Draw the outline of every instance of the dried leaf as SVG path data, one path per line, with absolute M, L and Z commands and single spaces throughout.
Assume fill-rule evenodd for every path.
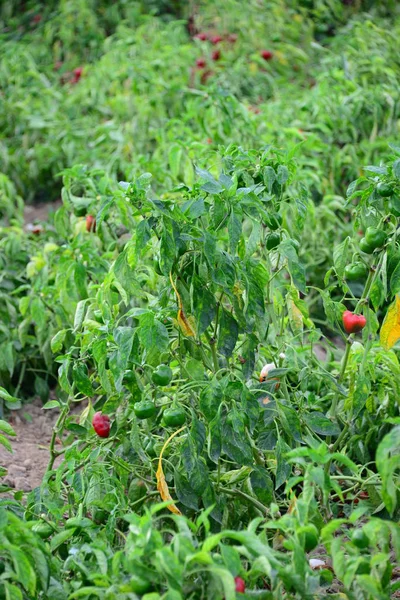
M 177 298 L 178 307 L 179 307 L 177 318 L 177 321 L 182 331 L 186 336 L 191 337 L 196 337 L 196 329 L 195 320 L 192 315 L 187 317 L 184 311 L 182 302 L 181 297 L 174 282 L 172 278 L 172 273 L 170 273 L 170 281 Z
M 162 466 L 162 459 L 163 453 L 170 442 L 175 436 L 185 429 L 185 427 L 182 427 L 171 435 L 167 440 L 164 445 L 162 449 L 159 457 L 158 466 L 156 474 L 157 482 L 157 488 L 160 494 L 163 501 L 169 501 L 174 502 L 170 494 L 168 486 L 166 482 Z M 181 515 L 181 513 L 174 503 L 173 503 L 168 506 L 169 510 L 175 514 Z
M 191 337 L 196 337 L 195 321 L 193 316 L 186 317 L 183 308 L 180 308 L 177 316 L 177 320 L 182 331 L 186 336 Z
M 386 350 L 390 350 L 400 338 L 400 296 L 397 294 L 395 301 L 391 305 L 388 310 L 381 329 L 380 336 L 380 342 L 382 347 Z

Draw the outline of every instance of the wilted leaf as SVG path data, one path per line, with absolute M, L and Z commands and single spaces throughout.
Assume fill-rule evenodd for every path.
M 390 306 L 386 315 L 381 329 L 380 336 L 380 342 L 382 346 L 385 350 L 391 349 L 400 338 L 400 296 L 397 295 L 394 302 Z
M 162 457 L 165 450 L 168 445 L 173 438 L 178 434 L 186 428 L 182 427 L 172 434 L 167 440 L 163 446 L 159 457 L 158 466 L 156 474 L 157 484 L 157 488 L 160 494 L 163 501 L 171 501 L 172 503 L 168 505 L 168 509 L 175 514 L 181 515 L 180 511 L 173 502 L 173 500 L 170 494 L 168 486 L 166 482 L 165 477 L 162 466 Z

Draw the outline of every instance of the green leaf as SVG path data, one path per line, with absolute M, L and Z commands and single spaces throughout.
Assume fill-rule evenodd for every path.
M 143 219 L 144 220 L 140 221 L 136 229 L 135 257 L 136 261 L 141 255 L 151 237 L 151 231 L 147 220 Z
M 121 288 L 125 291 L 125 295 L 124 300 L 126 304 L 129 297 L 135 293 L 138 289 L 138 285 L 135 277 L 135 273 L 133 269 L 129 265 L 128 261 L 127 248 L 119 256 L 114 265 L 113 270 L 115 277 Z
M 203 389 L 200 395 L 200 409 L 203 413 L 207 421 L 211 421 L 216 415 L 219 409 L 223 396 L 222 388 L 216 380 L 213 380 L 210 385 Z
M 280 422 L 283 428 L 289 437 L 294 439 L 299 442 L 302 442 L 301 426 L 299 418 L 297 413 L 295 409 L 289 406 L 282 404 L 277 404 Z M 271 371 L 270 376 L 274 378 L 274 371 Z
M 82 364 L 75 364 L 72 371 L 73 375 L 73 379 L 79 392 L 89 397 L 93 396 L 93 389 L 92 384 L 88 376 L 87 372 L 87 368 Z
M 379 444 L 376 453 L 376 463 L 378 471 L 382 479 L 382 497 L 389 514 L 393 515 L 397 505 L 398 483 L 395 473 L 400 467 L 400 426 L 396 426 L 385 436 Z
M 176 469 L 174 473 L 175 491 L 179 501 L 185 506 L 192 509 L 197 511 L 199 508 L 199 497 L 194 491 L 192 487 L 189 483 L 184 473 Z
M 336 436 L 340 434 L 340 429 L 337 424 L 333 422 L 323 414 L 319 412 L 312 412 L 304 416 L 304 419 L 311 430 L 319 435 L 328 436 Z
M 263 170 L 263 178 L 264 182 L 266 185 L 269 193 L 271 193 L 273 186 L 274 183 L 276 179 L 276 174 L 274 169 L 270 166 L 266 166 Z
M 287 481 L 291 472 L 291 465 L 286 461 L 285 454 L 290 451 L 290 447 L 284 442 L 282 438 L 279 438 L 275 448 L 277 464 L 276 474 L 275 489 L 277 489 Z
M 209 569 L 213 576 L 217 578 L 222 584 L 224 592 L 224 596 L 225 600 L 235 600 L 237 597 L 235 590 L 234 580 L 231 574 L 226 570 L 220 567 L 215 566 L 211 565 Z
M 60 546 L 74 535 L 75 531 L 75 528 L 68 528 L 70 529 L 65 529 L 54 535 L 51 539 L 50 544 L 50 548 L 53 553 L 59 546 Z
M 0 431 L 1 431 L 10 436 L 16 436 L 16 434 L 13 428 L 5 421 L 0 419 Z
M 12 447 L 8 439 L 2 435 L 0 433 L 0 444 L 2 445 L 11 453 L 13 452 Z
M 195 172 L 202 180 L 207 182 L 201 186 L 201 189 L 211 194 L 217 194 L 223 191 L 223 186 L 217 181 L 215 179 L 208 171 L 195 167 Z
M 18 399 L 12 396 L 2 387 L 0 387 L 0 398 L 1 398 L 7 402 L 9 404 L 18 403 L 19 401 Z
M 225 565 L 232 575 L 235 576 L 242 571 L 242 567 L 241 562 L 240 555 L 236 548 L 221 543 L 219 547 L 220 547 L 221 555 Z
M 86 303 L 87 303 L 87 299 L 83 299 L 85 300 L 80 300 L 77 304 L 74 319 L 74 333 L 76 333 L 81 327 L 84 319 Z
M 180 171 L 180 167 L 183 148 L 177 145 L 172 145 L 169 150 L 168 159 L 171 172 L 172 176 L 177 179 Z
M 56 400 L 50 400 L 42 407 L 44 410 L 56 408 L 58 408 L 61 406 L 59 402 Z
M 173 236 L 168 230 L 166 226 L 164 226 L 161 239 L 160 248 L 160 268 L 162 272 L 167 277 L 172 269 L 173 264 L 175 260 L 176 251 L 176 247 L 175 240 Z
M 75 283 L 79 296 L 81 300 L 87 298 L 87 290 L 86 283 L 87 275 L 86 270 L 83 264 L 79 262 L 75 262 L 74 279 Z
M 263 468 L 257 466 L 251 474 L 250 478 L 251 486 L 255 494 L 260 501 L 267 507 L 273 502 L 275 501 L 274 495 L 273 482 L 267 471 Z
M 64 341 L 68 330 L 66 329 L 62 329 L 55 334 L 51 340 L 50 345 L 51 349 L 53 353 L 57 353 L 61 351 L 63 346 Z
M 289 177 L 289 172 L 286 166 L 282 165 L 278 165 L 277 176 L 277 180 L 280 185 L 284 185 L 287 181 Z
M 400 261 L 396 266 L 394 270 L 391 275 L 390 280 L 389 290 L 391 295 L 394 296 L 399 292 L 400 292 Z
M 35 596 L 36 586 L 36 575 L 25 553 L 19 548 L 11 544 L 7 544 L 6 546 L 12 560 L 17 579 L 31 596 Z
M 245 416 L 234 410 L 232 418 L 232 412 L 229 414 L 232 419 L 232 424 L 225 419 L 222 422 L 221 432 L 222 442 L 222 451 L 228 455 L 231 459 L 241 466 L 246 465 L 252 465 L 254 461 L 251 447 L 246 434 L 245 427 Z
M 306 287 L 305 270 L 303 265 L 299 261 L 296 251 L 294 247 L 289 240 L 284 240 L 279 247 L 282 254 L 287 258 L 288 262 L 288 270 L 292 278 L 295 285 L 302 293 L 306 293 Z
M 226 357 L 230 357 L 232 354 L 237 342 L 239 333 L 239 327 L 237 322 L 231 313 L 220 307 L 220 322 L 218 336 L 218 349 L 220 353 Z
M 197 330 L 199 334 L 203 333 L 209 326 L 215 318 L 216 314 L 216 302 L 213 295 L 197 277 L 194 281 L 193 296 L 194 312 L 196 316 L 196 320 Z
M 392 171 L 394 176 L 398 179 L 400 179 L 400 159 L 398 159 L 394 161 L 392 165 Z
M 23 596 L 21 590 L 16 586 L 4 580 L 3 585 L 4 583 L 5 596 L 5 600 L 23 600 Z
M 343 278 L 344 274 L 344 270 L 348 263 L 348 253 L 350 241 L 350 237 L 346 237 L 344 241 L 335 247 L 333 251 L 333 260 L 336 271 L 339 277 Z
M 156 319 L 154 313 L 148 312 L 139 317 L 140 324 L 139 331 L 139 337 L 140 341 L 146 350 L 162 352 L 166 350 L 168 346 L 169 340 L 168 332 L 165 326 L 160 321 Z
M 242 229 L 242 225 L 241 221 L 233 211 L 231 211 L 228 221 L 228 227 L 229 241 L 230 253 L 235 254 L 238 243 L 241 235 Z

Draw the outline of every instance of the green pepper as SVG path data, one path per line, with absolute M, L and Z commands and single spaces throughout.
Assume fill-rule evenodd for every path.
M 135 593 L 140 595 L 144 594 L 149 590 L 151 586 L 150 582 L 137 575 L 132 575 L 129 583 L 131 591 Z
M 377 190 L 378 194 L 382 197 L 388 197 L 392 195 L 393 193 L 393 187 L 388 183 L 384 182 L 380 182 L 377 186 Z
M 168 385 L 171 381 L 173 376 L 172 371 L 168 365 L 161 364 L 153 371 L 152 375 L 152 379 L 153 383 L 159 386 L 164 386 Z
M 299 529 L 297 533 L 299 534 L 301 539 L 304 544 L 304 548 L 306 552 L 310 552 L 318 545 L 319 537 L 319 533 L 317 528 L 313 524 L 309 524 L 304 526 Z
M 156 407 L 154 403 L 150 400 L 142 400 L 134 405 L 133 409 L 136 416 L 140 419 L 147 419 L 153 416 L 156 411 Z
M 367 254 L 372 254 L 374 250 L 374 248 L 369 245 L 365 237 L 363 237 L 360 241 L 359 246 L 361 251 Z
M 178 427 L 183 425 L 186 419 L 186 414 L 184 409 L 178 406 L 173 406 L 165 410 L 163 414 L 163 418 L 166 425 L 173 427 Z
M 365 264 L 360 262 L 357 262 L 350 265 L 347 265 L 344 270 L 344 275 L 347 280 L 351 281 L 355 281 L 360 280 L 366 277 L 368 273 L 368 270 Z
M 268 227 L 272 230 L 277 230 L 282 224 L 282 216 L 278 213 L 272 213 L 270 214 L 269 214 L 266 220 Z
M 361 529 L 357 530 L 354 530 L 351 536 L 351 541 L 357 548 L 361 549 L 365 549 L 369 547 L 369 539 L 365 532 Z
M 271 250 L 275 248 L 279 245 L 280 241 L 280 235 L 277 233 L 273 232 L 267 237 L 266 242 L 266 246 L 268 250 Z
M 155 449 L 155 441 L 153 438 L 149 438 L 147 442 L 144 444 L 144 448 L 148 455 L 153 458 L 157 456 Z
M 55 528 L 54 528 L 46 522 L 40 521 L 39 521 L 33 525 L 32 530 L 33 531 L 43 539 L 46 539 L 55 532 Z
M 365 233 L 365 239 L 368 245 L 374 249 L 382 247 L 385 243 L 387 235 L 383 230 L 376 228 L 372 227 L 368 227 Z

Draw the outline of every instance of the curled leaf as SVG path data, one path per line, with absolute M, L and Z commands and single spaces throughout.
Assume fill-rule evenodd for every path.
M 178 312 L 177 320 L 181 329 L 186 336 L 191 337 L 195 337 L 196 333 L 195 326 L 195 319 L 191 316 L 187 317 L 184 312 L 183 308 L 180 308 Z
M 180 511 L 173 502 L 173 500 L 170 494 L 168 486 L 166 482 L 165 477 L 162 466 L 162 459 L 163 453 L 170 442 L 175 436 L 185 429 L 185 427 L 182 427 L 172 434 L 167 440 L 163 446 L 159 457 L 158 466 L 156 474 L 157 482 L 157 488 L 160 494 L 163 501 L 170 501 L 172 502 L 168 507 L 169 510 L 175 514 L 181 515 Z
M 177 321 L 182 331 L 186 336 L 191 337 L 196 337 L 196 330 L 195 321 L 193 316 L 186 316 L 183 308 L 183 304 L 180 295 L 174 282 L 172 277 L 172 273 L 170 273 L 170 281 L 174 291 L 177 297 L 178 309 Z

